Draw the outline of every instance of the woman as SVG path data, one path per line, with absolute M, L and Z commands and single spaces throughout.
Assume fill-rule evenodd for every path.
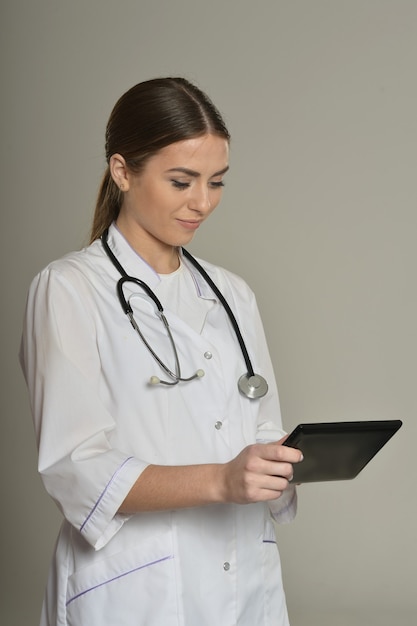
M 288 625 L 273 519 L 288 522 L 295 513 L 295 489 L 290 483 L 294 464 L 302 459 L 299 451 L 285 446 L 274 376 L 254 295 L 240 278 L 207 262 L 202 273 L 182 249 L 219 203 L 228 166 L 229 134 L 219 113 L 206 95 L 183 78 L 154 79 L 135 86 L 121 97 L 109 118 L 106 135 L 107 168 L 98 197 L 90 246 L 52 263 L 33 280 L 29 295 L 20 357 L 29 389 L 39 449 L 39 469 L 46 488 L 64 515 L 43 607 L 41 625 L 98 626 L 157 626 Z M 256 372 L 242 376 L 246 364 L 226 309 L 229 304 L 241 329 Z M 163 303 L 168 329 L 158 311 L 159 302 Z

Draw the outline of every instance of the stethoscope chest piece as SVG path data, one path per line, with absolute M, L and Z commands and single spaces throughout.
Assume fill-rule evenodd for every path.
M 245 396 L 251 399 L 256 399 L 265 396 L 268 390 L 268 385 L 265 379 L 261 376 L 257 374 L 250 376 L 247 374 L 243 374 L 239 379 L 238 383 L 238 387 L 241 393 Z

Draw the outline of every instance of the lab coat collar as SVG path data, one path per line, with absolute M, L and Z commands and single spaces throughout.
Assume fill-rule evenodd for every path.
M 145 282 L 153 289 L 161 280 L 158 274 L 131 246 L 117 227 L 113 222 L 109 228 L 108 239 L 108 244 L 118 260 L 129 275 L 139 278 Z M 198 271 L 184 256 L 180 248 L 181 262 L 185 265 L 190 272 L 193 278 L 198 296 L 202 298 L 218 301 L 218 299 L 204 279 Z
M 196 288 L 199 297 L 211 300 L 218 301 L 218 298 L 213 291 L 206 281 L 200 273 L 194 266 L 183 254 L 182 249 L 180 249 L 180 255 L 182 263 L 185 265 L 190 272 L 193 278 Z M 200 263 L 201 263 L 201 259 L 197 259 Z
M 147 283 L 151 288 L 157 285 L 160 281 L 159 275 L 132 247 L 117 227 L 113 222 L 109 228 L 108 237 L 108 244 L 118 260 L 129 276 L 137 277 Z

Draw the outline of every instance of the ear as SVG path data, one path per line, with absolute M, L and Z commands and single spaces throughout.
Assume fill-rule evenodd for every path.
M 129 180 L 128 169 L 124 157 L 116 153 L 110 157 L 109 165 L 110 173 L 115 184 L 119 187 L 122 192 L 125 192 L 129 190 Z

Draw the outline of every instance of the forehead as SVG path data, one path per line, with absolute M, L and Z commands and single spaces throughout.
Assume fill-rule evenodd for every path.
M 227 140 L 221 137 L 214 135 L 208 134 L 198 137 L 196 137 L 173 143 L 160 150 L 158 153 L 149 159 L 148 164 L 151 169 L 156 168 L 160 168 L 166 170 L 181 167 L 189 168 L 203 173 L 207 170 L 219 171 L 228 166 L 229 146 Z

